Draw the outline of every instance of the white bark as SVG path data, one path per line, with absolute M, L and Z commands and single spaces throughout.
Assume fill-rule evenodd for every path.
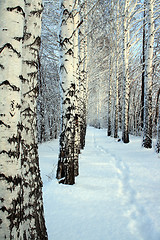
M 62 98 L 62 109 L 61 124 L 60 147 L 60 151 L 57 172 L 57 178 L 59 179 L 63 178 L 62 182 L 71 185 L 75 183 L 74 168 L 74 148 L 75 126 L 74 128 L 75 122 L 75 110 L 76 106 L 75 91 L 76 91 L 75 80 L 73 76 L 74 72 L 74 56 L 73 47 L 74 43 L 73 36 L 74 36 L 73 32 L 74 26 L 73 12 L 74 0 L 67 0 L 69 1 L 61 0 L 61 17 L 60 41 L 60 79 Z
M 22 215 L 21 208 L 21 175 L 20 152 L 20 131 L 19 127 L 20 119 L 21 97 L 21 84 L 19 76 L 21 75 L 22 65 L 22 43 L 24 19 L 24 2 L 19 0 L 15 2 L 11 0 L 6 1 L 2 0 L 0 3 L 0 92 L 0 126 L 1 130 L 0 147 L 0 180 L 1 178 L 0 193 L 0 239 L 19 239 L 20 235 L 21 224 L 20 219 Z
M 112 101 L 111 99 L 112 93 L 112 89 L 111 84 L 112 80 L 111 77 L 112 79 L 111 69 L 112 61 L 111 52 L 110 50 L 109 63 L 109 72 L 108 87 L 108 115 L 107 113 L 108 117 L 108 125 L 107 123 L 108 127 L 108 136 L 111 136 L 112 132 L 111 117 L 112 110 L 111 112 Z
M 129 141 L 129 70 L 128 66 L 129 62 L 129 38 L 128 13 L 129 1 L 127 0 L 125 0 L 124 12 L 123 23 L 123 52 L 122 56 L 123 62 L 123 96 L 122 115 L 122 139 L 124 143 L 128 143 Z
M 80 7 L 80 23 L 81 23 L 79 31 L 79 45 L 78 43 L 79 49 L 79 87 L 80 111 L 80 141 L 81 149 L 83 149 L 85 145 L 85 141 L 86 125 L 86 106 L 87 98 L 86 94 L 87 76 L 86 72 L 87 62 L 87 37 L 85 37 L 86 21 L 88 19 L 83 17 L 85 16 L 87 9 L 87 1 L 79 1 Z
M 74 146 L 74 172 L 75 176 L 78 176 L 79 174 L 79 166 L 78 159 L 80 151 L 80 123 L 79 125 L 80 117 L 80 113 L 79 104 L 80 106 L 79 97 L 79 78 L 78 59 L 78 31 L 80 22 L 79 13 L 79 8 L 78 1 L 75 1 L 74 5 L 73 18 L 74 24 L 73 47 L 73 55 L 74 53 L 73 64 L 74 67 L 73 72 L 73 76 L 75 84 L 75 114 L 74 125 L 75 129 Z
M 159 153 L 160 153 L 160 104 L 159 102 L 158 110 L 158 114 L 157 118 L 158 116 L 157 130 L 157 135 L 156 148 L 156 152 Z
M 115 57 L 116 55 L 115 64 L 115 104 L 114 121 L 114 138 L 118 138 L 118 116 L 119 100 L 119 34 L 120 30 L 119 23 L 120 25 L 119 18 L 119 0 L 118 0 L 116 8 L 116 22 L 115 39 Z
M 152 68 L 153 56 L 154 36 L 154 27 L 153 8 L 153 1 L 149 0 L 146 0 L 147 15 L 148 27 L 148 33 L 147 46 L 145 60 L 145 65 L 144 84 L 144 116 L 143 135 L 143 141 L 142 145 L 146 148 L 151 148 L 152 146 Z
M 37 118 L 36 120 L 37 102 L 36 100 L 37 96 L 37 85 L 38 63 L 38 57 L 40 44 L 41 26 L 41 15 L 43 8 L 41 0 L 25 0 L 25 23 L 24 28 L 23 51 L 23 62 L 21 79 L 22 83 L 22 98 L 21 121 L 21 147 L 22 151 L 21 156 L 22 179 L 23 217 L 23 237 L 26 239 L 36 239 L 38 240 L 43 239 L 47 239 L 47 235 L 44 220 L 43 212 L 42 191 L 42 183 L 40 175 L 38 152 L 37 133 Z

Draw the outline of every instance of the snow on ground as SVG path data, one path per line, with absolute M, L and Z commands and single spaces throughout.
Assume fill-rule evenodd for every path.
M 122 142 L 118 142 L 114 139 L 106 136 L 106 130 L 87 127 L 86 146 L 80 155 L 80 174 L 76 179 L 76 184 L 72 186 L 58 184 L 55 178 L 58 155 L 58 140 L 56 140 L 39 145 L 40 163 L 42 179 L 44 184 L 43 191 L 46 224 L 48 230 L 49 240 L 144 240 L 160 240 L 160 158 L 155 154 L 153 149 L 145 149 L 141 147 L 141 138 L 131 136 L 129 145 Z

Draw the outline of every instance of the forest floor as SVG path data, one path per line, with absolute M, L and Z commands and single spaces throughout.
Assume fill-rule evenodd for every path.
M 76 179 L 76 184 L 72 186 L 58 184 L 55 178 L 58 155 L 58 140 L 45 143 L 39 145 L 40 163 L 41 173 L 43 181 L 43 193 L 46 223 L 49 237 L 49 240 L 160 240 L 160 159 L 153 149 L 145 149 L 141 147 L 141 137 L 130 136 L 130 144 L 125 144 L 105 135 L 107 130 L 88 127 L 86 139 L 86 146 L 80 155 L 80 174 Z

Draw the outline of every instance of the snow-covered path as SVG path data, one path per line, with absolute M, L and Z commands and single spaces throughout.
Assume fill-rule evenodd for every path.
M 77 178 L 74 186 L 59 185 L 55 179 L 51 180 L 49 179 L 55 176 L 55 172 L 56 168 L 53 169 L 57 162 L 58 148 L 58 141 L 55 141 L 43 144 L 39 147 L 41 168 L 44 185 L 44 195 L 45 215 L 49 236 L 49 240 L 119 240 L 160 240 L 160 160 L 152 150 L 148 150 L 141 148 L 141 139 L 135 137 L 131 138 L 131 143 L 126 145 L 121 142 L 117 142 L 112 138 L 106 137 L 106 131 L 96 129 L 89 127 L 87 131 L 86 144 L 85 148 L 80 156 L 80 174 Z

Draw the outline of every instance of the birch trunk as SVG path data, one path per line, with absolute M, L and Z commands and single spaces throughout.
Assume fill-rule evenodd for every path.
M 80 143 L 81 149 L 83 149 L 85 145 L 86 124 L 86 80 L 86 61 L 87 63 L 86 58 L 87 60 L 86 54 L 87 40 L 85 36 L 86 21 L 85 16 L 87 6 L 87 2 L 82 0 L 80 2 L 79 0 L 80 10 L 80 22 L 81 24 L 79 34 L 79 85 L 80 91 L 79 89 L 80 107 Z
M 127 0 L 125 2 L 123 22 L 123 52 L 122 56 L 123 60 L 123 97 L 122 116 L 122 140 L 124 143 L 128 143 L 129 141 L 129 79 L 128 68 L 129 50 L 129 34 L 128 17 L 128 13 L 129 1 Z
M 118 75 L 118 52 L 116 52 L 116 56 L 117 54 L 115 65 L 116 63 L 115 70 L 116 75 L 115 84 L 115 103 L 114 118 L 114 138 L 118 138 L 118 114 L 119 98 L 118 92 L 119 90 L 119 84 L 118 80 L 119 82 Z
M 116 55 L 115 64 L 115 76 L 116 74 L 115 81 L 115 111 L 114 116 L 115 114 L 114 121 L 114 138 L 118 138 L 118 115 L 119 99 L 119 78 L 118 74 L 119 76 L 118 67 L 119 69 L 118 65 L 119 61 L 118 62 L 119 58 L 119 51 L 118 47 L 119 43 L 119 31 L 120 33 L 119 24 L 119 1 L 117 2 L 116 11 L 116 34 L 115 32 L 116 36 L 115 43 L 116 47 L 115 45 L 116 51 L 115 49 L 116 54 L 114 55 Z
M 157 137 L 156 148 L 156 152 L 159 153 L 160 153 L 160 103 L 159 105 L 158 109 L 159 107 L 158 112 L 158 117 L 157 130 Z
M 150 0 L 146 0 L 147 17 L 148 27 L 148 33 L 147 46 L 145 60 L 145 67 L 144 86 L 144 116 L 143 135 L 143 141 L 142 145 L 146 148 L 152 148 L 152 67 L 153 55 L 154 35 L 154 27 L 153 8 L 153 2 Z
M 109 61 L 109 73 L 108 88 L 108 125 L 107 123 L 108 127 L 108 136 L 111 136 L 112 132 L 111 119 L 111 108 L 112 104 L 111 99 L 112 92 L 111 83 L 111 60 L 112 62 L 111 57 L 112 59 L 111 54 L 110 52 Z
M 40 175 L 39 162 L 38 152 L 37 127 L 37 117 L 36 113 L 37 109 L 37 85 L 38 63 L 38 57 L 40 44 L 41 24 L 41 15 L 43 8 L 41 0 L 25 0 L 25 23 L 24 27 L 23 50 L 23 62 L 21 79 L 22 89 L 22 94 L 21 123 L 21 150 L 22 152 L 21 157 L 22 179 L 23 217 L 23 238 L 28 240 L 29 239 L 35 239 L 39 240 L 44 239 L 48 239 L 44 220 L 43 211 L 42 188 L 42 183 Z
M 157 136 L 156 147 L 155 148 L 157 153 L 160 153 L 160 88 L 157 95 L 157 105 L 156 103 L 157 107 L 156 115 L 157 127 Z
M 78 30 L 80 22 L 79 16 L 79 12 L 78 7 L 79 9 L 78 2 L 79 1 L 75 1 L 73 9 L 73 16 L 74 26 L 73 45 L 73 54 L 74 52 L 73 65 L 74 67 L 73 74 L 75 85 L 75 129 L 74 148 L 74 175 L 77 176 L 79 175 L 79 164 L 78 160 L 80 151 L 80 127 L 79 123 L 80 117 L 80 113 L 79 104 L 80 106 L 79 97 L 79 80 L 78 61 Z
M 75 94 L 76 88 L 73 75 L 74 66 L 74 62 L 73 57 L 74 59 L 73 44 L 74 44 L 73 37 L 74 22 L 72 9 L 73 5 L 73 0 L 61 0 L 61 26 L 59 39 L 60 43 L 60 79 L 62 99 L 62 110 L 61 123 L 60 146 L 60 150 L 58 163 L 57 174 L 57 179 L 61 179 L 60 182 L 66 184 L 72 185 L 75 183 L 74 166 L 74 149 L 75 127 L 75 111 L 76 105 Z
M 142 91 L 141 96 L 141 129 L 143 129 L 144 115 L 144 84 L 145 68 L 145 50 L 146 40 L 146 36 L 145 27 L 146 23 L 145 14 L 146 16 L 145 11 L 146 11 L 145 2 L 144 4 L 144 13 L 143 17 L 144 15 L 143 26 L 143 35 L 142 50 L 142 84 L 141 89 L 142 89 L 141 93 Z
M 0 126 L 1 130 L 0 147 L 0 178 L 1 182 L 0 187 L 0 239 L 19 239 L 22 237 L 21 232 L 21 220 L 22 216 L 21 201 L 22 203 L 21 194 L 21 186 L 22 182 L 21 175 L 20 152 L 20 119 L 21 97 L 21 84 L 19 76 L 21 75 L 22 65 L 22 43 L 24 19 L 24 1 L 17 0 L 16 2 L 11 0 L 6 1 L 2 0 L 0 2 L 0 92 Z

